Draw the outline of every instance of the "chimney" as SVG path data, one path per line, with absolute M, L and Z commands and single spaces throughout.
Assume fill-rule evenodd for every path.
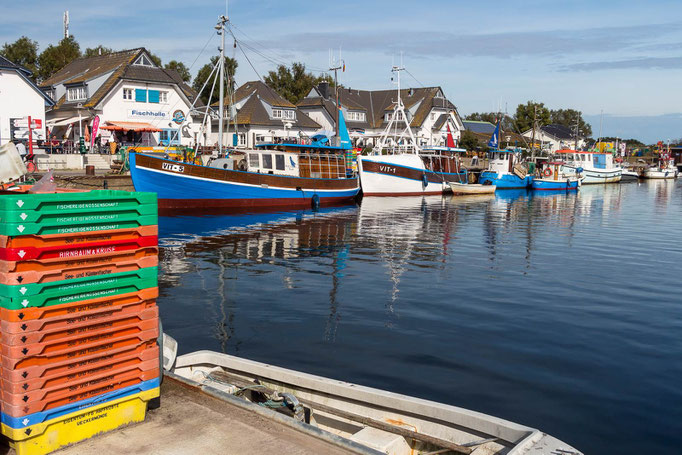
M 329 83 L 324 81 L 318 84 L 318 90 L 323 98 L 328 100 L 330 95 L 329 90 Z

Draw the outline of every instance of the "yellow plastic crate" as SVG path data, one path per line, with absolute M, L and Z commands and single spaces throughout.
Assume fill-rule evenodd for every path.
M 148 402 L 160 395 L 160 388 L 155 388 L 143 392 L 107 402 L 51 420 L 25 428 L 15 429 L 2 424 L 2 432 L 9 440 L 10 446 L 15 449 L 17 455 L 44 455 L 71 444 L 85 440 L 99 434 L 133 423 L 144 421 Z

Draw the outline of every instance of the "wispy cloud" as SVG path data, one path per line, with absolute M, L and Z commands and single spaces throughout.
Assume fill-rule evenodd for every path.
M 666 35 L 677 33 L 681 24 L 677 23 L 644 25 L 633 27 L 604 27 L 579 30 L 525 31 L 515 31 L 499 33 L 459 34 L 428 30 L 405 30 L 399 33 L 388 30 L 341 32 L 336 31 L 322 32 L 295 33 L 273 38 L 263 44 L 271 48 L 295 50 L 303 52 L 324 51 L 329 48 L 337 48 L 340 44 L 346 50 L 391 53 L 402 51 L 415 55 L 438 57 L 459 56 L 505 58 L 519 56 L 550 56 L 563 58 L 569 55 L 592 53 L 607 53 L 626 50 L 651 43 L 652 36 L 659 40 Z
M 605 61 L 578 63 L 560 67 L 560 71 L 581 71 L 585 72 L 610 70 L 631 69 L 682 69 L 682 57 L 645 57 L 641 58 L 637 58 L 614 61 Z

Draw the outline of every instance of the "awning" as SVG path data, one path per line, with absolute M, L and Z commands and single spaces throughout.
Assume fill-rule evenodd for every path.
M 79 121 L 79 117 L 69 117 L 71 118 L 58 119 L 54 119 L 46 121 L 46 126 L 49 128 L 53 128 L 59 126 L 65 126 Z M 82 121 L 86 122 L 90 120 L 90 118 L 81 118 Z
M 99 127 L 102 129 L 113 131 L 122 131 L 126 132 L 131 130 L 138 132 L 160 132 L 164 130 L 155 127 L 148 123 L 142 122 L 135 122 L 113 121 L 106 121 L 104 126 Z

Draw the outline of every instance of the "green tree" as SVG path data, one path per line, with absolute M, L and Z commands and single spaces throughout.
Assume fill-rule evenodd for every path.
M 560 109 L 556 110 L 551 110 L 550 115 L 551 123 L 565 126 L 569 128 L 574 132 L 576 127 L 576 122 L 578 122 L 578 132 L 580 137 L 590 137 L 592 134 L 592 129 L 590 124 L 586 123 L 582 117 L 582 112 L 572 109 Z
M 192 85 L 195 90 L 199 92 L 211 73 L 214 67 L 218 62 L 220 56 L 214 56 L 209 63 L 200 68 L 196 76 Z M 199 95 L 201 100 L 206 104 L 212 104 L 218 100 L 218 82 L 216 82 L 216 88 L 213 94 L 210 93 L 213 83 L 213 79 L 207 83 L 205 88 Z M 225 66 L 226 74 L 230 82 L 230 86 L 234 88 L 234 76 L 236 73 L 238 62 L 234 59 L 225 56 Z
M 39 68 L 39 79 L 43 81 L 49 78 L 72 61 L 81 56 L 80 47 L 73 36 L 72 34 L 68 37 L 61 40 L 57 46 L 50 45 L 42 52 L 38 58 Z
M 538 128 L 544 125 L 550 124 L 551 122 L 550 110 L 544 106 L 544 103 L 538 103 L 529 101 L 525 104 L 519 104 L 516 110 L 514 120 L 517 127 L 520 132 L 523 133 L 529 130 L 533 127 L 533 123 L 534 115 L 537 121 L 536 126 Z
M 172 60 L 165 65 L 165 69 L 169 70 L 173 70 L 179 73 L 183 81 L 190 82 L 191 78 L 191 74 L 188 68 L 181 62 L 174 60 Z
M 315 86 L 322 81 L 330 82 L 333 87 L 333 82 L 330 76 L 325 74 L 318 76 L 306 71 L 304 63 L 297 62 L 292 64 L 290 68 L 280 64 L 275 71 L 270 71 L 264 80 L 267 85 L 271 87 L 280 95 L 295 105 L 303 99 L 310 91 Z
M 93 48 L 86 48 L 86 49 L 83 55 L 85 57 L 94 57 L 100 55 L 105 55 L 113 53 L 113 51 L 111 48 L 105 47 L 103 45 L 99 45 Z
M 25 67 L 33 73 L 33 78 L 37 77 L 38 67 L 38 45 L 36 41 L 32 40 L 25 36 L 23 36 L 13 43 L 5 43 L 0 50 L 0 54 L 15 64 Z
M 161 58 L 154 54 L 150 52 L 149 55 L 152 61 L 156 66 L 161 67 L 162 67 L 162 62 Z
M 458 146 L 467 150 L 468 151 L 473 151 L 478 149 L 481 145 L 479 140 L 477 136 L 470 131 L 466 130 L 462 131 Z

